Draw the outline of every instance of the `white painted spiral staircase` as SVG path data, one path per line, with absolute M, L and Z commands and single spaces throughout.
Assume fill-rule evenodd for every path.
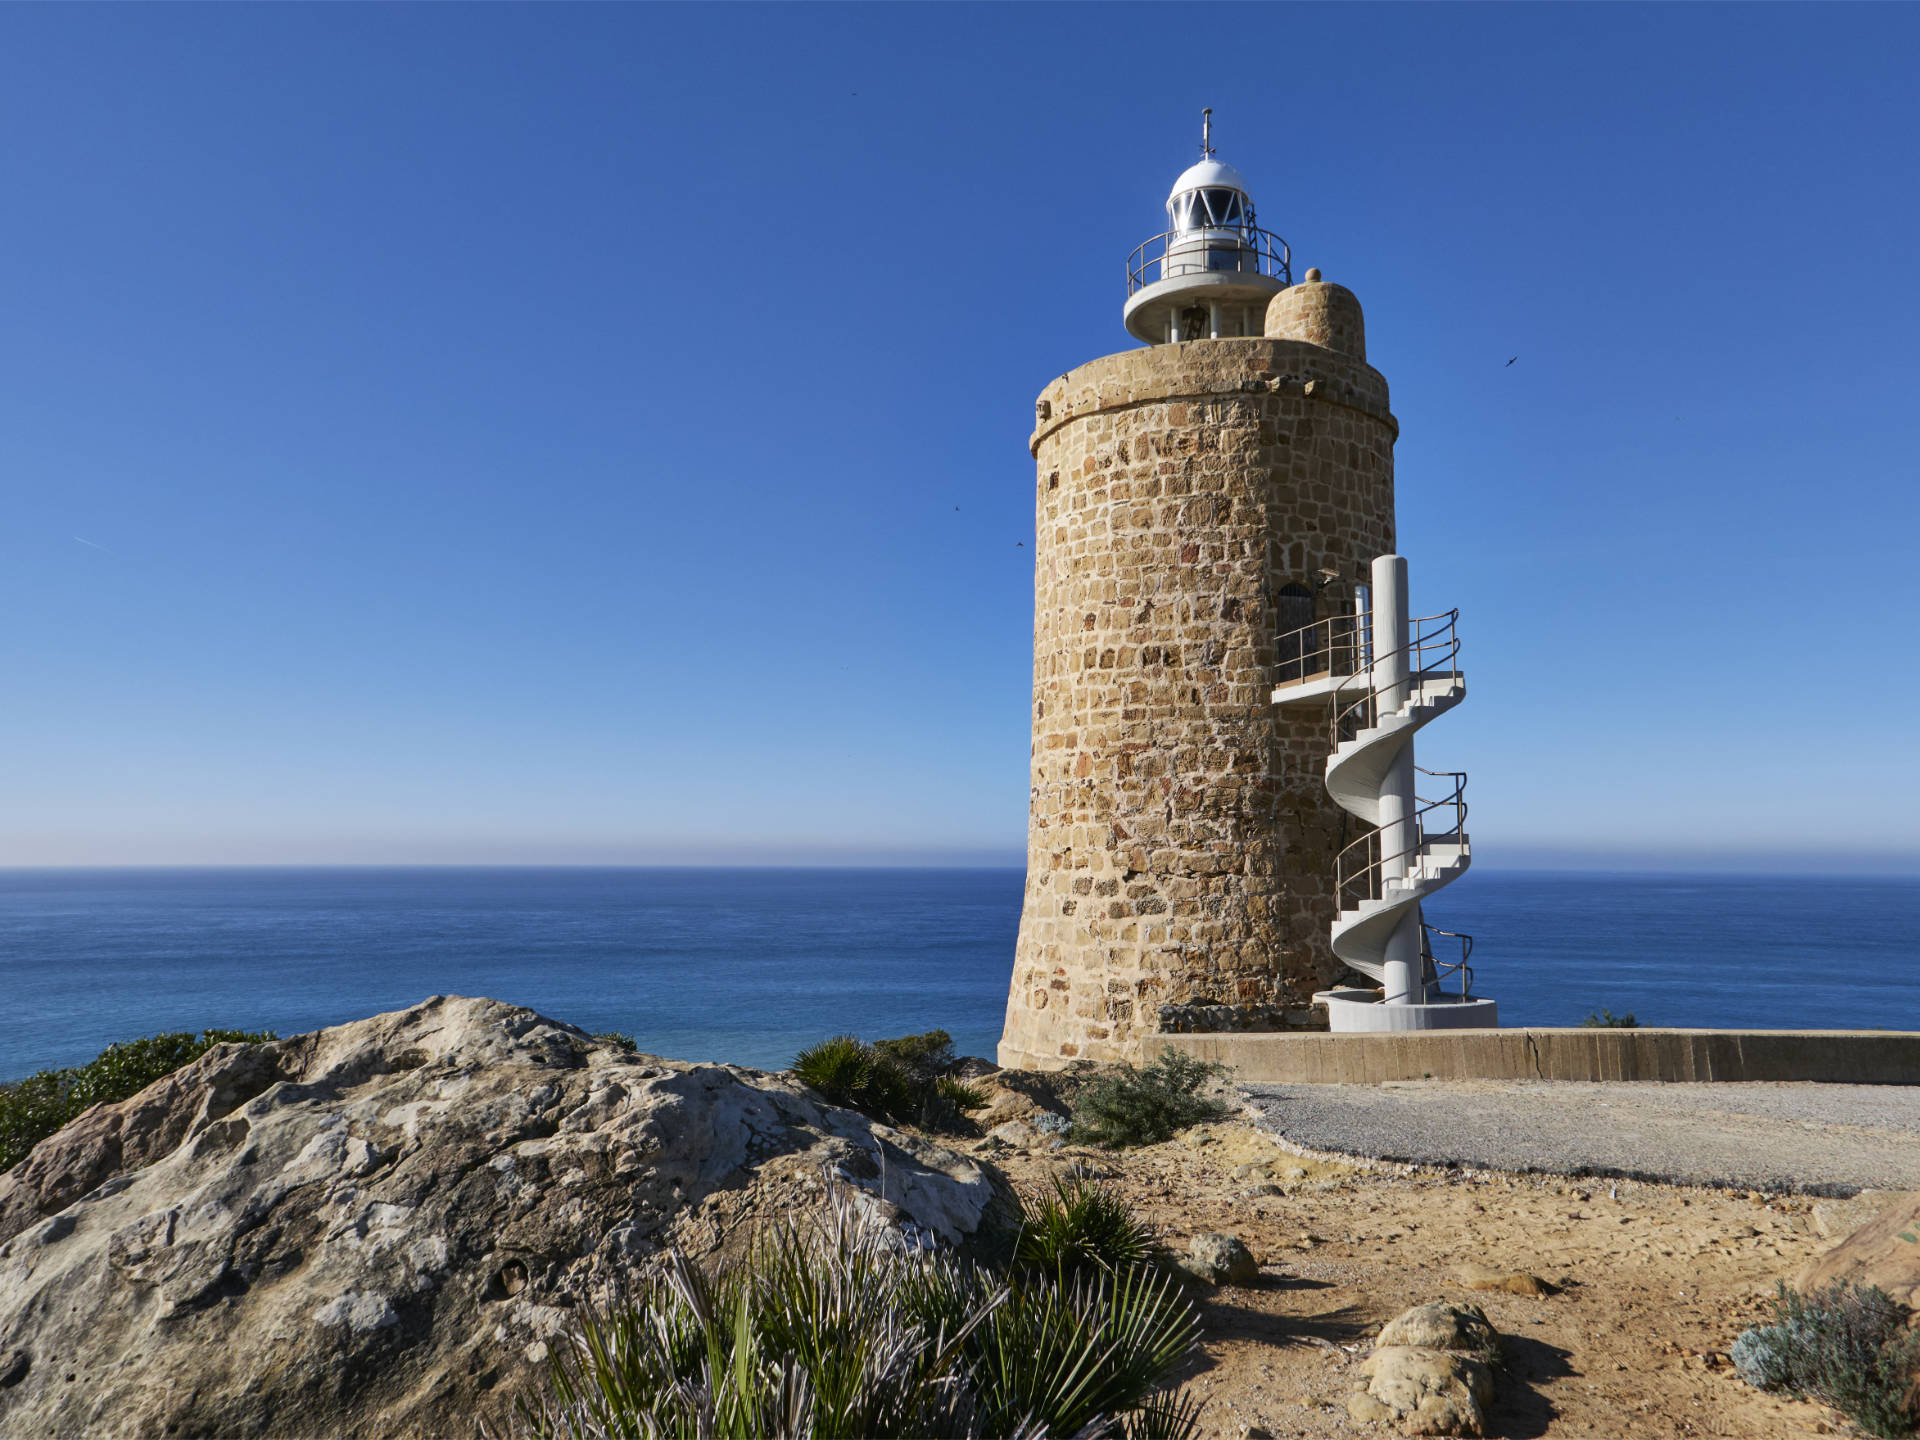
M 1272 698 L 1277 705 L 1329 704 L 1333 744 L 1324 779 L 1333 801 L 1370 828 L 1340 851 L 1336 866 L 1337 914 L 1331 929 L 1331 948 L 1351 969 L 1381 983 L 1379 990 L 1352 988 L 1321 992 L 1334 1031 L 1481 1028 L 1497 1026 L 1496 1002 L 1472 995 L 1471 938 L 1425 924 L 1421 903 L 1466 872 L 1471 860 L 1463 773 L 1426 771 L 1414 764 L 1414 735 L 1464 699 L 1456 612 L 1409 620 L 1405 559 L 1390 554 L 1374 560 L 1369 604 L 1355 615 L 1325 619 L 1280 638 L 1281 667 Z M 1437 958 L 1434 940 L 1456 944 L 1458 958 Z M 1457 992 L 1442 986 L 1449 976 L 1458 980 Z

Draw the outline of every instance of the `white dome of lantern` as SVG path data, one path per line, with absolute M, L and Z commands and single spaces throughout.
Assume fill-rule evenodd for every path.
M 1203 158 L 1178 176 L 1166 202 L 1169 230 L 1137 247 L 1128 264 L 1128 297 L 1123 317 L 1129 333 L 1150 344 L 1262 334 L 1267 301 L 1290 283 L 1290 254 L 1284 241 L 1256 225 L 1254 207 L 1244 175 L 1212 153 L 1209 109 L 1203 112 Z
M 1183 232 L 1211 227 L 1236 227 L 1253 222 L 1253 209 L 1244 176 L 1234 167 L 1216 159 L 1208 158 L 1188 168 L 1174 183 L 1166 206 L 1172 229 Z

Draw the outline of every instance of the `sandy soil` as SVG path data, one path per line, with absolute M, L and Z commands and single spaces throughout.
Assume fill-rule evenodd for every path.
M 1244 1239 L 1264 1264 L 1258 1283 L 1208 1293 L 1205 1350 L 1187 1381 L 1207 1403 L 1203 1431 L 1220 1437 L 1391 1434 L 1348 1419 L 1344 1397 L 1362 1386 L 1354 1368 L 1378 1326 L 1409 1306 L 1437 1299 L 1478 1302 L 1507 1339 L 1508 1362 L 1490 1418 L 1491 1435 L 1794 1437 L 1848 1431 L 1817 1405 L 1772 1399 L 1739 1381 L 1724 1356 L 1735 1335 L 1764 1314 L 1773 1286 L 1830 1243 L 1836 1215 L 1809 1196 L 1308 1158 L 1249 1122 L 1233 1121 L 1195 1129 L 1167 1144 L 1122 1153 L 977 1142 L 1020 1185 L 1043 1185 L 1051 1173 L 1076 1163 L 1112 1180 L 1178 1250 L 1195 1231 L 1221 1230 Z M 1536 1275 L 1554 1288 L 1543 1297 L 1469 1290 L 1456 1270 L 1464 1263 Z

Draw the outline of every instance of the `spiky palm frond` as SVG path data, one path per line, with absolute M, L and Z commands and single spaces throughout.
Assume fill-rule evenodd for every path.
M 1101 1417 L 1119 1417 L 1144 1402 L 1197 1342 L 1201 1328 L 1198 1313 L 1169 1274 L 1143 1265 L 1117 1272 L 1084 1274 L 1064 1283 L 1041 1278 L 1016 1286 L 970 1344 L 970 1369 L 991 1434 L 1023 1421 L 1041 1421 L 1051 1435 L 1073 1435 Z
M 1183 1391 L 1171 1388 L 1157 1391 L 1143 1399 L 1135 1408 L 1119 1417 L 1118 1440 L 1190 1440 L 1199 1433 L 1199 1418 L 1205 1404 L 1189 1396 Z
M 1151 1226 L 1137 1219 L 1116 1190 L 1075 1171 L 1052 1179 L 1052 1192 L 1022 1198 L 1022 1227 L 1016 1244 L 1015 1265 L 1063 1279 L 1091 1271 L 1111 1273 L 1151 1261 L 1156 1253 L 1157 1235 Z

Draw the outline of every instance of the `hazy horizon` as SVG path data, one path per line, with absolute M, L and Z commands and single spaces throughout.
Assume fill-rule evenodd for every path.
M 1025 858 L 988 851 L 858 851 L 821 855 L 809 851 L 746 850 L 642 859 L 498 860 L 400 860 L 188 861 L 168 860 L 85 863 L 0 863 L 0 874 L 111 871 L 431 870 L 814 869 L 1025 869 Z M 1920 881 L 1920 855 L 1888 856 L 1815 852 L 1807 854 L 1679 852 L 1651 850 L 1596 852 L 1512 849 L 1489 860 L 1477 842 L 1473 873 L 1616 876 L 1631 875 L 1822 878 Z

